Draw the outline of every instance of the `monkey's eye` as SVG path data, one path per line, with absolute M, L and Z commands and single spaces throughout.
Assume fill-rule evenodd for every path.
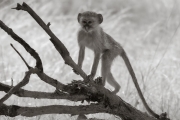
M 86 22 L 87 21 L 83 21 L 81 22 L 85 24 Z
M 89 24 L 93 23 L 91 22 L 93 21 L 88 21 Z

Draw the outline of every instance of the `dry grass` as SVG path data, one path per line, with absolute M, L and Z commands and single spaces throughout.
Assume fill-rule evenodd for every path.
M 78 29 L 77 15 L 80 11 L 91 10 L 102 13 L 104 17 L 104 21 L 102 26 L 106 32 L 112 36 L 119 42 L 120 42 L 127 52 L 133 67 L 137 75 L 138 80 L 145 96 L 150 106 L 158 113 L 164 112 L 166 111 L 172 120 L 178 120 L 180 113 L 180 106 L 179 102 L 180 98 L 180 84 L 179 80 L 180 68 L 180 43 L 179 39 L 180 35 L 179 30 L 179 20 L 180 16 L 179 12 L 180 2 L 177 0 L 150 0 L 139 0 L 138 2 L 133 0 L 96 0 L 98 1 L 89 0 L 85 1 L 81 0 L 76 1 L 70 0 L 54 0 L 52 1 L 46 0 L 35 2 L 35 0 L 27 0 L 27 2 L 41 17 L 46 22 L 52 22 L 50 28 L 65 45 L 68 49 L 73 59 L 77 62 L 78 50 L 78 46 L 76 40 L 76 33 Z M 65 65 L 62 59 L 54 47 L 49 41 L 49 37 L 26 12 L 11 10 L 10 8 L 15 7 L 17 4 L 10 0 L 3 0 L 0 4 L 0 19 L 3 21 L 36 50 L 39 54 L 43 62 L 45 72 L 49 75 L 59 80 L 64 83 L 69 83 L 72 79 L 80 77 L 73 73 L 70 67 Z M 10 47 L 10 43 L 13 43 L 15 47 L 19 50 L 32 67 L 36 62 L 25 51 L 23 47 L 14 41 L 2 30 L 0 30 L 0 81 L 8 84 L 11 77 L 14 79 L 14 84 L 18 83 L 24 75 L 24 72 L 27 70 L 24 64 L 14 50 Z M 145 110 L 140 100 L 122 59 L 118 57 L 115 61 L 112 70 L 115 77 L 121 85 L 122 89 L 118 94 L 125 100 L 144 112 Z M 12 104 L 34 106 L 48 105 L 49 103 L 58 104 L 73 105 L 79 103 L 68 102 L 64 100 L 39 100 L 24 98 L 19 98 L 13 96 L 5 103 Z M 69 115 L 44 115 L 31 118 L 25 118 L 20 116 L 15 118 L 10 118 L 1 116 L 0 119 L 5 120 L 19 120 L 23 119 L 34 120 L 55 120 L 69 119 L 73 120 L 77 117 L 72 117 Z M 40 81 L 36 76 L 32 76 L 30 83 L 23 88 L 30 90 L 49 91 L 55 90 L 52 87 Z M 88 73 L 92 63 L 93 53 L 88 49 L 83 66 L 84 71 Z M 100 118 L 106 118 L 110 120 L 119 119 L 114 116 L 105 114 L 99 114 L 95 115 L 88 115 Z M 17 0 L 16 2 L 22 3 L 22 0 Z M 0 97 L 4 95 L 1 91 Z M 107 88 L 112 89 L 108 84 Z M 100 75 L 99 71 L 96 76 Z

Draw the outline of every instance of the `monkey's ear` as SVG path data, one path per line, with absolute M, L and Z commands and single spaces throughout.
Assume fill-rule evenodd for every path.
M 78 20 L 79 23 L 80 21 L 81 13 L 79 13 L 77 18 Z
M 100 25 L 103 21 L 103 17 L 102 14 L 97 14 L 98 16 L 99 23 Z

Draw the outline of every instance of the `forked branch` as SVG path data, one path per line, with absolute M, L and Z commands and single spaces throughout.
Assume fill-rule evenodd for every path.
M 15 86 L 11 88 L 5 96 L 0 99 L 0 105 L 6 100 L 14 93 L 20 89 L 22 87 L 26 85 L 29 81 L 30 75 L 36 71 L 38 69 L 31 69 L 27 72 L 26 73 L 26 74 L 22 81 L 20 82 Z
M 0 27 L 11 36 L 14 40 L 18 42 L 25 48 L 28 53 L 30 53 L 31 57 L 32 55 L 36 61 L 36 67 L 42 72 L 43 72 L 43 68 L 41 60 L 39 56 L 34 49 L 31 48 L 23 39 L 13 32 L 13 30 L 7 26 L 0 20 Z

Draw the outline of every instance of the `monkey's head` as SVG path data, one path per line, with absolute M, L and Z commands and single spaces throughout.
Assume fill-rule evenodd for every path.
M 99 25 L 100 24 L 103 22 L 103 16 L 100 14 L 94 13 L 96 12 L 87 11 L 86 12 L 80 13 L 79 13 L 77 18 L 79 23 L 84 31 L 87 32 L 91 32 L 96 29 Z

